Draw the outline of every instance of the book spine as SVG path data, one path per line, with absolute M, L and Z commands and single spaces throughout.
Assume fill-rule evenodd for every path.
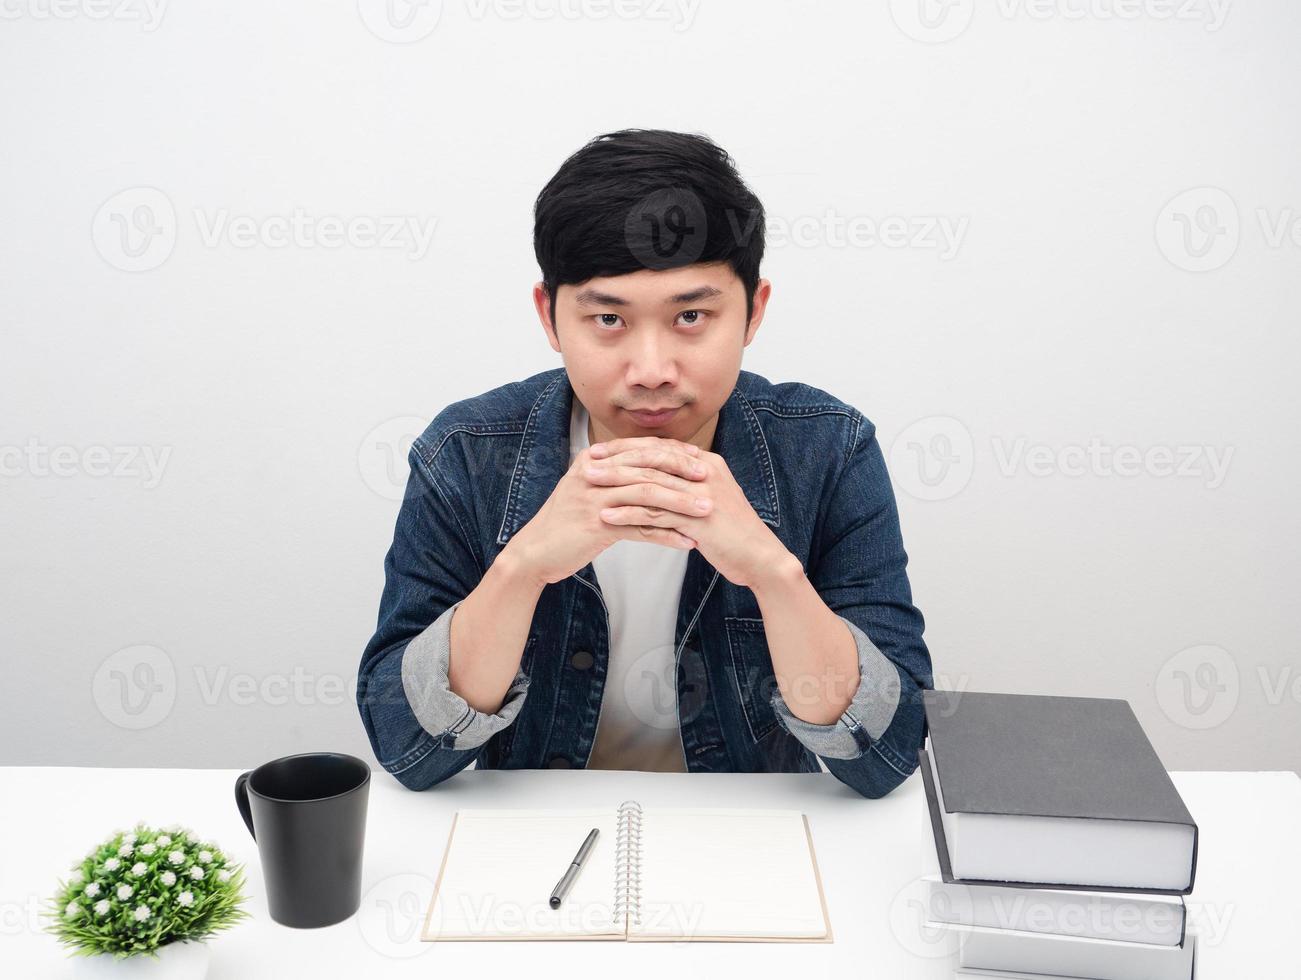
M 615 900 L 614 915 L 616 919 L 622 917 L 626 928 L 631 925 L 640 924 L 641 832 L 642 808 L 638 802 L 629 799 L 620 805 L 617 812 L 615 867 Z

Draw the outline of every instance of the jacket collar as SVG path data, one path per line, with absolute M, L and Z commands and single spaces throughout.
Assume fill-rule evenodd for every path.
M 565 370 L 561 367 L 534 401 L 526 423 L 509 488 L 497 544 L 504 545 L 516 531 L 535 516 L 569 468 L 569 428 L 574 395 Z M 737 386 L 720 409 L 711 451 L 721 456 L 761 521 L 775 528 L 780 526 L 777 494 L 771 457 L 754 409 Z

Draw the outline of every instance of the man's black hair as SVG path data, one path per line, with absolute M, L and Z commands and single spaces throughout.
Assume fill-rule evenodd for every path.
M 706 136 L 654 129 L 627 129 L 596 136 L 567 159 L 538 195 L 534 208 L 534 249 L 550 301 L 551 319 L 555 322 L 556 295 L 559 285 L 580 283 L 594 277 L 622 275 L 648 268 L 665 269 L 706 262 L 727 261 L 745 288 L 748 327 L 764 248 L 764 208 L 756 195 L 742 181 L 730 156 Z

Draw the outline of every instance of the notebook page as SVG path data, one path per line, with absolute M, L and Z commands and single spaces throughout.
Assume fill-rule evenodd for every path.
M 796 810 L 709 808 L 645 808 L 641 833 L 640 921 L 631 925 L 628 934 L 643 937 L 819 938 L 828 934 L 803 815 Z
M 463 809 L 458 812 L 445 865 L 427 920 L 424 939 L 471 939 L 568 938 L 602 936 L 624 938 L 623 920 L 614 920 L 616 811 L 613 807 L 585 809 Z M 561 908 L 550 909 L 548 898 L 592 827 L 599 828 L 599 836 Z

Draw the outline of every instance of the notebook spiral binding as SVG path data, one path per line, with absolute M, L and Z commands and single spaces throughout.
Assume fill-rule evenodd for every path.
M 640 924 L 641 876 L 641 831 L 642 809 L 638 801 L 628 800 L 619 805 L 617 813 L 615 860 L 616 870 L 614 914 L 616 918 L 624 917 L 627 924 Z

